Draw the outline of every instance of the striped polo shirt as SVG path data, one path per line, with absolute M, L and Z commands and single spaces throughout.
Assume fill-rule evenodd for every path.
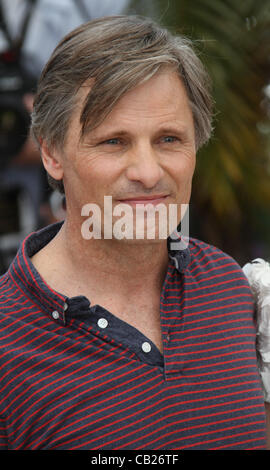
M 254 307 L 247 281 L 236 261 L 216 248 L 196 239 L 190 239 L 188 248 L 168 257 L 168 268 L 160 299 L 160 313 L 164 352 L 160 352 L 149 338 L 99 305 L 92 305 L 84 295 L 69 298 L 57 292 L 43 280 L 31 262 L 30 257 L 49 242 L 60 229 L 61 224 L 54 224 L 28 236 L 23 242 L 7 273 L 0 278 L 0 337 L 1 359 L 0 432 L 1 449 L 117 450 L 198 449 L 244 450 L 265 448 L 265 416 L 262 392 L 256 365 Z M 73 273 L 66 273 L 67 280 Z

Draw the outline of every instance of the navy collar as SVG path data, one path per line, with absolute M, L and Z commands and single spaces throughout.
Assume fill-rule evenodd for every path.
M 57 222 L 29 235 L 21 244 L 17 254 L 9 268 L 9 274 L 19 289 L 21 290 L 44 311 L 44 310 L 51 315 L 53 311 L 57 311 L 65 324 L 65 312 L 73 302 L 75 306 L 78 302 L 85 304 L 85 308 L 89 308 L 90 302 L 83 296 L 78 296 L 71 299 L 60 293 L 52 289 L 44 280 L 40 275 L 32 263 L 30 258 L 51 241 L 58 232 L 63 224 L 63 222 Z M 167 244 L 170 263 L 179 273 L 183 272 L 190 262 L 190 251 L 188 247 L 184 249 L 176 250 L 171 250 L 171 242 L 176 242 L 168 237 Z

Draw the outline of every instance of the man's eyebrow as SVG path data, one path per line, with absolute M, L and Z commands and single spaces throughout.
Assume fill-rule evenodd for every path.
M 107 140 L 113 137 L 118 137 L 125 136 L 131 133 L 127 132 L 129 131 L 125 131 L 122 129 L 114 129 L 116 130 L 111 129 L 106 131 L 107 130 L 102 131 L 94 130 L 88 133 L 87 133 L 85 137 L 91 140 Z
M 114 129 L 102 130 L 94 129 L 90 132 L 85 134 L 85 138 L 96 141 L 97 140 L 108 140 L 114 137 L 123 137 L 128 136 L 133 133 L 122 128 L 116 128 Z M 164 134 L 170 135 L 173 134 L 182 135 L 184 136 L 188 134 L 188 130 L 187 126 L 183 123 L 179 124 L 174 123 L 170 125 L 166 123 L 165 125 L 161 125 L 156 128 L 154 132 L 155 135 Z
M 181 125 L 174 124 L 170 125 L 161 126 L 157 129 L 157 133 L 161 133 L 170 134 L 174 133 L 177 134 L 186 134 L 188 131 L 188 129 L 186 125 Z

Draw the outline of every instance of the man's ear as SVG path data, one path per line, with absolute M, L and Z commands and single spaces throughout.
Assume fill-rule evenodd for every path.
M 56 180 L 62 180 L 63 178 L 63 172 L 62 159 L 58 152 L 54 148 L 50 149 L 46 141 L 42 139 L 40 139 L 40 146 L 41 156 L 44 167 L 49 175 Z

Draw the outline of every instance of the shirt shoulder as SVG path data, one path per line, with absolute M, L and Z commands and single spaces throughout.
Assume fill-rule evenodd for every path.
M 4 274 L 0 275 L 0 312 L 1 310 L 1 305 L 3 301 L 6 297 L 7 295 L 7 291 L 9 287 L 9 279 L 8 272 L 7 272 Z
M 216 276 L 222 278 L 223 277 L 231 280 L 236 283 L 245 286 L 249 291 L 250 289 L 248 281 L 242 269 L 236 260 L 231 256 L 217 247 L 195 238 L 190 238 L 189 241 L 190 258 L 189 269 L 191 273 L 207 273 L 208 277 Z
M 24 293 L 16 287 L 16 285 L 13 281 L 8 272 L 0 276 L 0 334 L 1 336 L 1 331 L 6 329 L 7 324 L 15 322 L 20 320 L 21 315 L 28 307 L 28 300 Z
M 191 255 L 192 259 L 203 264 L 207 262 L 211 261 L 223 264 L 225 262 L 229 261 L 239 268 L 242 271 L 241 267 L 233 257 L 219 248 L 211 244 L 205 242 L 201 240 L 191 237 L 189 240 L 189 248 Z

